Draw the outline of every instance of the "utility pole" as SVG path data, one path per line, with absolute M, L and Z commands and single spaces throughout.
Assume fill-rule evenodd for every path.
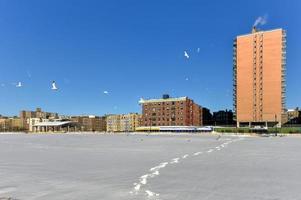
M 151 133 L 152 122 L 152 118 L 150 118 L 150 131 Z
M 277 118 L 277 114 L 275 114 L 275 119 L 276 127 L 276 131 L 275 136 L 277 136 L 278 129 Z

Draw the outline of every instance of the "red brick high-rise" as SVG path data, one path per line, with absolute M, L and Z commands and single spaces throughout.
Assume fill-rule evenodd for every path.
M 279 127 L 284 122 L 283 117 L 285 113 L 285 98 L 286 86 L 285 81 L 286 59 L 286 32 L 282 29 L 278 29 L 266 31 L 259 31 L 253 28 L 252 33 L 244 35 L 237 36 L 234 42 L 234 58 L 234 107 L 238 126 L 245 124 L 250 126 L 251 124 L 257 125 L 259 124 L 273 126 L 277 124 Z

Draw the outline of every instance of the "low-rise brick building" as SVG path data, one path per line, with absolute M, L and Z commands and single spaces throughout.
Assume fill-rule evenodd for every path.
M 192 100 L 187 97 L 171 98 L 167 95 L 163 95 L 163 97 L 158 99 L 147 99 L 149 100 L 142 99 L 138 102 L 142 105 L 142 116 L 140 120 L 140 126 L 203 126 L 203 111 L 201 106 L 197 104 Z
M 87 116 L 73 116 L 71 117 L 71 121 L 79 123 L 78 124 L 79 130 L 84 131 L 97 131 L 99 132 L 106 131 L 106 117 L 102 116 L 98 116 L 91 115 Z

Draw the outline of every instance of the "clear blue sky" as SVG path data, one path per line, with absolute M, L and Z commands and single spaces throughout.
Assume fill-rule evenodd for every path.
M 261 29 L 283 28 L 287 30 L 287 108 L 301 106 L 301 5 L 301 0 L 281 1 L 277 0 L 269 1 L 256 0 L 248 1 L 192 0 L 94 0 L 17 0 L 0 0 L 0 115 L 17 115 L 20 109 L 32 110 L 39 106 L 48 111 L 56 111 L 62 114 L 92 114 L 140 112 L 138 101 L 140 97 L 148 98 L 159 97 L 165 92 L 173 96 L 188 96 L 201 105 L 209 108 L 213 111 L 221 109 L 232 109 L 232 42 L 236 35 L 249 33 L 256 18 L 260 16 L 267 16 L 267 22 Z M 55 92 L 50 89 L 52 80 L 56 81 L 60 91 Z M 16 88 L 14 84 L 20 80 L 24 87 Z M 191 58 L 187 60 L 183 55 L 185 49 Z M 200 48 L 199 54 L 196 48 Z

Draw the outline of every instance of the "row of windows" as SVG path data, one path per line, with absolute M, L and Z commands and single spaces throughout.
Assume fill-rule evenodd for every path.
M 178 115 L 183 115 L 183 112 L 177 112 L 179 113 L 174 112 L 170 113 L 166 113 L 162 112 L 164 113 L 145 113 L 145 116 L 151 115 L 154 116 L 159 115 L 157 116 L 161 115 L 165 116 L 166 115 L 167 116 L 172 115 L 173 116 L 177 114 Z
M 150 121 L 162 121 L 160 120 L 165 121 L 175 121 L 176 119 L 179 120 L 183 120 L 182 116 L 181 118 L 145 118 L 145 122 Z
M 157 123 L 159 124 L 153 123 L 152 126 L 167 126 L 172 125 L 173 126 L 177 124 L 175 123 Z M 185 124 L 181 123 L 176 125 L 180 125 L 182 126 Z
M 162 105 L 160 104 L 165 105 L 173 105 L 177 104 L 173 101 L 171 102 L 166 102 L 158 103 L 144 104 L 144 106 L 146 106 L 151 105 L 149 106 L 154 105 Z M 185 103 L 182 101 L 179 103 L 182 105 Z
M 185 108 L 181 107 L 177 108 L 178 107 L 170 107 L 172 108 L 166 107 L 166 110 L 177 110 L 178 109 L 182 110 Z M 157 109 L 157 111 L 163 110 L 161 111 L 165 110 L 165 107 L 161 107 L 163 108 L 151 108 L 150 111 L 151 109 L 154 113 Z M 147 108 L 145 106 L 144 110 L 146 111 L 149 109 Z

